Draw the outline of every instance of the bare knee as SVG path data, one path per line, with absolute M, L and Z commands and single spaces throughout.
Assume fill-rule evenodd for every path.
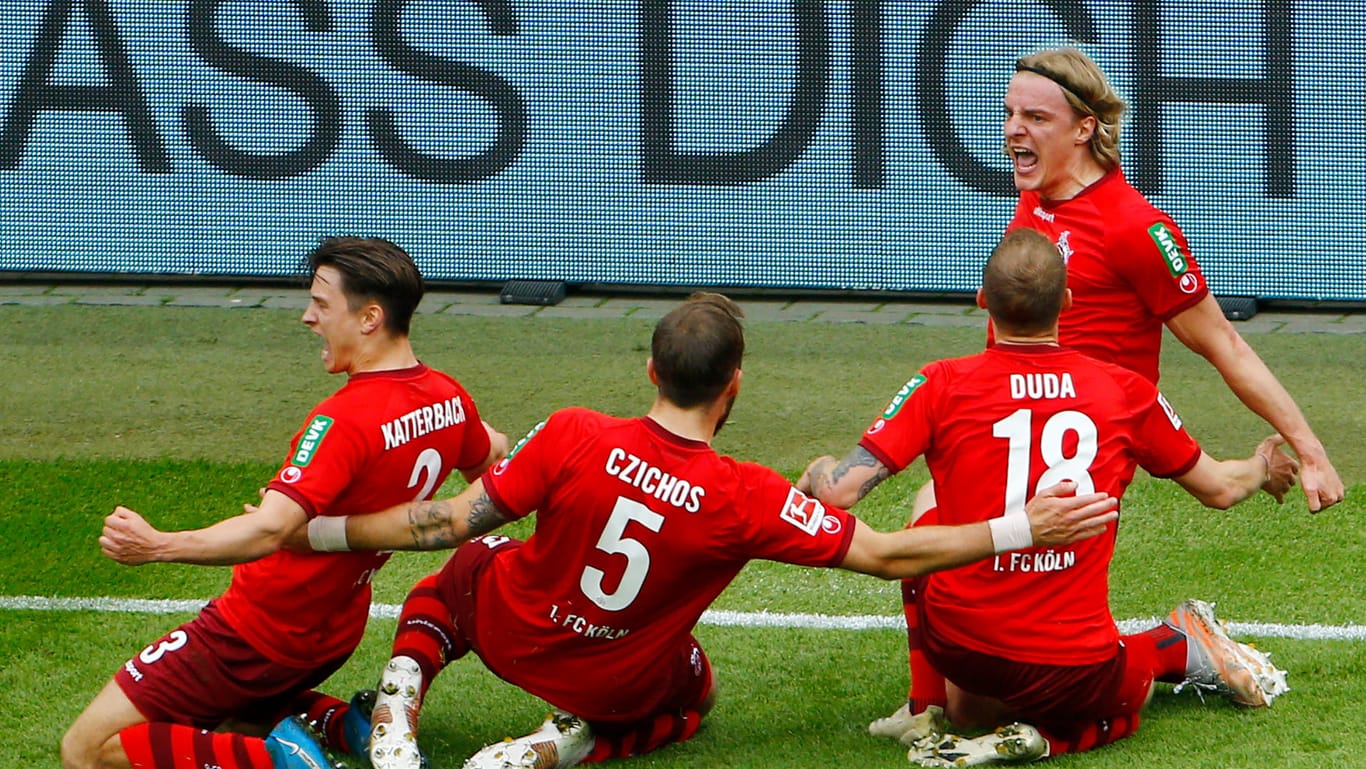
M 61 759 L 64 769 L 124 769 L 131 766 L 119 735 L 124 728 L 146 721 L 112 680 L 111 680 L 72 724 L 63 737 L 60 748 Z
M 62 739 L 60 749 L 61 761 L 64 769 L 104 769 L 101 759 L 104 749 L 103 743 L 94 741 L 80 731 L 77 726 L 73 726 L 66 733 Z

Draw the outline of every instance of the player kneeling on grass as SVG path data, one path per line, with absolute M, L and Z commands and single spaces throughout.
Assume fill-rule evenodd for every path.
M 371 578 L 389 559 L 388 553 L 318 554 L 281 549 L 310 518 L 359 512 L 431 494 L 455 468 L 472 481 L 506 454 L 507 437 L 482 422 L 467 390 L 455 379 L 418 362 L 408 335 L 412 318 L 424 292 L 423 278 L 409 255 L 393 243 L 375 238 L 325 238 L 309 256 L 310 300 L 300 320 L 322 338 L 321 359 L 329 373 L 345 374 L 348 382 L 309 414 L 259 505 L 200 530 L 160 531 L 132 509 L 120 507 L 107 517 L 99 543 L 106 556 L 126 565 L 165 562 L 234 566 L 230 587 L 192 619 L 167 633 L 125 662 L 66 732 L 60 749 L 65 769 L 329 769 L 330 761 L 299 714 L 320 728 L 330 749 L 365 755 L 369 725 L 358 707 L 314 689 L 345 664 L 363 636 L 371 602 Z M 424 430 L 387 440 L 416 416 L 427 416 Z M 413 484 L 420 477 L 427 481 L 419 492 Z
M 929 364 L 896 396 L 843 461 L 824 456 L 813 461 L 797 485 L 829 504 L 850 506 L 880 482 L 924 454 L 938 502 L 916 522 L 959 525 L 987 521 L 997 533 L 1016 530 L 1028 491 L 1064 480 L 1120 498 L 1139 465 L 1155 477 L 1170 477 L 1208 507 L 1227 508 L 1264 489 L 1280 501 L 1294 482 L 1297 462 L 1281 450 L 1281 436 L 1266 438 L 1247 459 L 1218 461 L 1203 452 L 1154 385 L 1137 374 L 1057 345 L 1058 316 L 1070 301 L 1065 264 L 1051 241 L 1031 229 L 1007 233 L 987 261 L 977 302 L 990 313 L 996 340 L 981 354 Z M 1108 604 L 1108 574 L 1118 523 L 1102 536 L 1066 546 L 1027 548 L 918 579 L 912 650 L 929 664 L 914 668 L 913 676 L 938 676 L 938 699 L 954 726 L 1002 729 L 975 741 L 949 735 L 939 703 L 916 701 L 925 711 L 913 717 L 908 709 L 873 726 L 893 724 L 915 763 L 928 766 L 961 766 L 1032 759 L 1095 748 L 1134 733 L 1155 679 L 1221 692 L 1247 706 L 1264 706 L 1286 689 L 1284 676 L 1264 655 L 1227 637 L 1209 604 L 1188 600 L 1153 630 L 1120 638 Z M 915 692 L 931 688 L 917 679 Z
M 578 408 L 555 412 L 488 473 L 455 498 L 400 506 L 378 514 L 331 519 L 309 526 L 309 541 L 317 550 L 459 548 L 439 572 L 420 581 L 405 600 L 390 661 L 382 675 L 372 720 L 371 758 L 376 769 L 420 766 L 416 736 L 419 706 L 433 679 L 446 664 L 472 651 L 498 676 L 547 701 L 556 710 L 536 733 L 481 749 L 465 766 L 546 769 L 645 753 L 692 736 L 717 695 L 713 669 L 691 632 L 701 615 L 751 558 L 821 567 L 838 567 L 893 579 L 975 561 L 1003 552 L 1003 541 L 987 522 L 882 533 L 801 493 L 774 470 L 719 455 L 710 446 L 739 392 L 744 341 L 738 306 L 719 294 L 693 296 L 658 322 L 646 371 L 658 394 L 646 416 L 625 420 Z M 1030 501 L 1007 538 L 1011 547 L 1069 544 L 1106 530 L 1116 516 L 1108 494 L 1075 494 L 1067 483 Z M 535 511 L 535 531 L 525 542 L 483 534 Z

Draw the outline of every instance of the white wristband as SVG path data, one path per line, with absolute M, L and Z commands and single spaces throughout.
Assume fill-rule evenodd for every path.
M 988 523 L 995 553 L 999 554 L 1010 551 L 1031 547 L 1033 543 L 1031 526 L 1027 514 L 1008 514 L 990 519 Z
M 318 516 L 309 521 L 308 528 L 308 537 L 309 543 L 313 550 L 320 552 L 346 552 L 350 550 L 346 534 L 346 526 L 347 516 Z

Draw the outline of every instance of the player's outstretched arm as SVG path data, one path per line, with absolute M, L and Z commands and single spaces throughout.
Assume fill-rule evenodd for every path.
M 1099 535 L 1118 518 L 1117 499 L 1101 492 L 1074 496 L 1075 484 L 1065 483 L 1045 489 L 1027 503 L 1025 515 L 1005 516 L 988 521 L 954 526 L 919 526 L 888 533 L 875 531 L 861 521 L 857 523 L 849 551 L 840 567 L 888 579 L 899 579 L 916 576 L 977 561 L 995 554 L 1035 546 L 1064 545 Z
M 1224 316 L 1213 296 L 1208 296 L 1200 303 L 1170 319 L 1167 324 L 1175 336 L 1189 348 L 1209 360 L 1235 395 L 1245 406 L 1268 422 L 1288 442 L 1301 462 L 1300 481 L 1310 512 L 1317 512 L 1341 501 L 1345 494 L 1345 486 L 1328 457 L 1325 449 L 1290 394 L 1257 354 Z
M 1283 450 L 1284 439 L 1276 433 L 1261 442 L 1252 456 L 1242 459 L 1217 461 L 1203 452 L 1193 469 L 1173 479 L 1206 506 L 1219 509 L 1227 509 L 1253 495 L 1259 490 L 1265 490 L 1279 502 L 1283 501 L 1286 493 L 1294 484 L 1299 467 L 1297 461 Z
M 496 506 L 484 490 L 482 481 L 477 480 L 457 496 L 441 500 L 419 501 L 399 505 L 378 513 L 349 516 L 318 516 L 308 523 L 308 543 L 314 551 L 377 550 L 433 550 L 457 547 L 470 539 L 492 531 L 510 520 Z
M 798 489 L 815 497 L 826 504 L 847 509 L 851 507 L 881 482 L 892 475 L 891 471 L 867 450 L 861 446 L 855 446 L 842 461 L 832 456 L 822 456 L 813 460 L 796 484 Z
M 304 510 L 295 502 L 279 492 L 267 492 L 258 506 L 251 507 L 249 512 L 222 521 L 202 529 L 171 532 L 160 531 L 131 509 L 120 506 L 106 518 L 99 542 L 105 556 L 125 565 L 139 565 L 151 562 L 172 562 L 205 565 L 229 565 L 256 560 L 279 550 L 292 532 L 302 529 L 307 520 Z

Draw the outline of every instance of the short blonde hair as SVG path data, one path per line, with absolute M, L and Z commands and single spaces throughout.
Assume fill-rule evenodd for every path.
M 1089 143 L 1089 149 L 1094 159 L 1107 171 L 1119 166 L 1121 120 L 1126 108 L 1125 102 L 1111 86 L 1105 74 L 1092 59 L 1075 46 L 1043 50 L 1023 57 L 1016 61 L 1016 72 L 1028 71 L 1050 79 L 1059 85 L 1073 110 L 1079 117 L 1092 116 L 1098 123 Z

